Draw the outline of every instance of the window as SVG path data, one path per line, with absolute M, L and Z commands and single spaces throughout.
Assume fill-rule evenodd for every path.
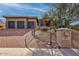
M 38 24 L 39 26 L 43 26 L 43 21 L 41 20 L 40 19 Z
M 46 26 L 50 26 L 50 21 L 46 21 Z
M 8 26 L 6 27 L 13 29 L 11 28 L 15 28 L 15 22 L 13 21 L 8 21 Z
M 24 27 L 24 21 L 17 21 L 17 28 L 23 29 Z
M 28 24 L 28 28 L 34 28 L 34 22 L 33 21 L 29 21 Z

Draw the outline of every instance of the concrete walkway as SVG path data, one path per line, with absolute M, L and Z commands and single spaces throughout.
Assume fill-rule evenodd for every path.
M 79 53 L 75 52 L 73 49 L 69 49 L 63 48 L 65 49 L 59 49 L 60 51 L 63 55 L 64 56 L 79 56 Z
M 51 51 L 51 49 L 43 48 L 28 48 L 30 49 L 26 48 L 0 48 L 0 56 L 79 56 L 79 49 L 55 49 L 53 47 Z
M 51 51 L 50 49 L 40 48 L 42 49 L 37 48 L 39 49 L 35 48 L 29 48 L 31 49 L 25 48 L 0 48 L 0 56 L 52 56 Z
M 29 49 L 25 48 L 0 48 L 0 56 L 28 56 L 32 54 L 32 53 Z

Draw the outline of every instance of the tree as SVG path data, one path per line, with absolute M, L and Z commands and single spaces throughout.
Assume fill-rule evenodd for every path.
M 62 21 L 64 17 L 66 21 L 67 19 L 66 24 L 67 26 L 67 22 L 70 23 L 68 22 L 74 19 L 79 18 L 79 6 L 78 8 L 79 4 L 75 3 L 56 3 L 58 4 L 54 4 L 54 8 L 49 9 L 47 13 L 46 12 L 47 16 L 51 16 L 53 19 L 54 20 L 60 19 L 58 20 L 60 20 L 60 24 L 62 27 Z M 57 21 L 56 20 L 56 22 L 57 22 Z M 66 26 L 65 25 L 65 27 L 66 27 Z

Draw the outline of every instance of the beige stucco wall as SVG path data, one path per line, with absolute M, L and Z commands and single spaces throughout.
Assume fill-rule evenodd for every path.
M 57 43 L 58 43 L 60 47 L 65 48 L 71 48 L 72 47 L 71 38 L 71 29 L 64 29 L 66 28 L 62 29 L 61 28 L 57 29 L 56 35 L 57 41 Z
M 72 44 L 73 48 L 79 48 L 79 31 L 77 30 L 72 30 Z
M 56 36 L 57 39 L 56 40 L 60 47 L 63 48 L 63 47 L 68 48 L 79 48 L 79 31 L 77 30 L 65 29 L 57 29 Z

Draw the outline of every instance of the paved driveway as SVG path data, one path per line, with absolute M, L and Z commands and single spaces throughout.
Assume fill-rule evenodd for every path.
M 25 35 L 30 31 L 26 29 L 8 29 L 6 30 L 0 30 L 0 47 L 5 47 L 12 48 L 10 47 L 15 48 L 20 48 L 25 47 L 25 39 L 24 35 Z

